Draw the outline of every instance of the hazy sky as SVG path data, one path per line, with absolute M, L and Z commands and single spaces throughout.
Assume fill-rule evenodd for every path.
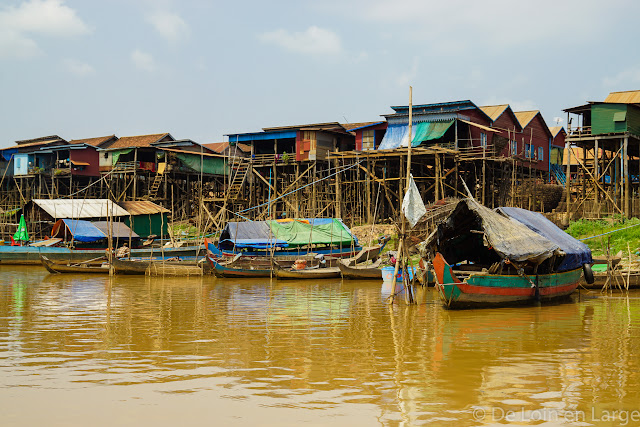
M 56 134 L 68 140 L 115 134 L 119 136 L 169 132 L 176 138 L 189 138 L 202 143 L 223 141 L 223 134 L 258 131 L 263 127 L 334 121 L 356 122 L 377 120 L 394 105 L 407 105 L 409 85 L 413 85 L 414 104 L 470 99 L 479 105 L 510 103 L 515 110 L 540 109 L 550 125 L 556 117 L 566 117 L 560 110 L 592 100 L 603 100 L 610 91 L 640 89 L 639 25 L 640 1 L 508 1 L 346 0 L 300 1 L 110 0 L 0 0 L 0 147 L 11 145 L 16 140 Z

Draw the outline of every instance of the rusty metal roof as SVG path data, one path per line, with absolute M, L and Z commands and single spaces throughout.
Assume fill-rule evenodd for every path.
M 75 219 L 98 218 L 106 218 L 109 216 L 117 217 L 130 215 L 127 211 L 110 200 L 106 199 L 32 199 L 33 203 L 40 207 L 52 217 L 56 219 Z
M 110 136 L 105 136 L 99 137 L 89 138 L 73 140 L 70 141 L 70 144 L 87 144 L 96 147 L 98 147 L 103 144 L 113 139 L 117 139 L 118 138 L 114 135 L 108 135 Z
M 632 91 L 611 92 L 607 97 L 604 102 L 607 103 L 612 103 L 635 104 L 640 104 L 640 90 L 634 90 Z
M 160 134 L 145 135 L 122 137 L 118 139 L 111 143 L 107 144 L 101 148 L 110 149 L 122 148 L 145 147 L 151 147 L 151 144 L 165 140 L 168 141 L 172 141 L 175 139 L 168 133 L 164 133 Z
M 502 105 L 484 106 L 479 107 L 485 114 L 491 118 L 491 120 L 496 121 L 509 106 L 508 104 L 500 104 Z
M 139 215 L 151 214 L 162 213 L 167 213 L 171 211 L 150 201 L 124 201 L 118 203 L 122 208 L 129 212 L 132 216 Z

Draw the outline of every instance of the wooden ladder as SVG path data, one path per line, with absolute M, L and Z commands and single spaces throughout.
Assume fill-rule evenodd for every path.
M 229 201 L 233 201 L 237 199 L 241 192 L 249 167 L 249 162 L 244 160 L 243 158 L 238 158 L 232 163 L 230 172 L 234 175 L 228 190 L 227 195 Z
M 156 174 L 152 183 L 149 190 L 148 199 L 152 199 L 156 197 L 162 182 L 163 175 L 161 174 Z

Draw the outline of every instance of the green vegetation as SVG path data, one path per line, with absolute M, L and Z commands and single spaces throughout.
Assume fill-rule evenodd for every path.
M 600 220 L 586 220 L 582 219 L 571 223 L 565 231 L 572 236 L 578 239 L 594 236 L 616 230 L 621 230 L 610 234 L 583 241 L 591 248 L 593 255 L 603 255 L 606 251 L 607 243 L 610 239 L 611 248 L 610 250 L 611 254 L 615 254 L 621 250 L 626 256 L 628 245 L 633 253 L 637 252 L 640 248 L 640 219 L 634 218 L 628 220 L 618 217 L 614 217 Z

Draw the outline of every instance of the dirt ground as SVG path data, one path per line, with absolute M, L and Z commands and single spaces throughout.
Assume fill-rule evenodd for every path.
M 391 236 L 395 236 L 397 233 L 396 229 L 394 225 L 384 224 L 374 225 L 373 227 L 370 225 L 356 226 L 351 228 L 352 233 L 357 237 L 361 245 L 371 245 L 375 239 L 381 236 L 386 235 Z

